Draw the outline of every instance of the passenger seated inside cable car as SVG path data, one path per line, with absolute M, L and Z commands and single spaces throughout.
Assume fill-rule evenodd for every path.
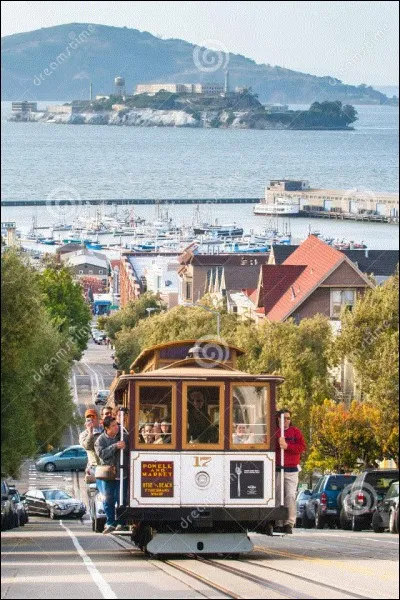
M 233 387 L 233 409 L 232 413 L 233 419 L 232 445 L 245 444 L 263 444 L 267 442 L 267 428 L 268 418 L 266 412 L 268 405 L 267 399 L 268 389 L 263 386 L 243 385 Z
M 173 394 L 172 387 L 168 385 L 141 384 L 139 388 L 139 394 L 138 411 L 136 416 L 137 430 L 137 442 L 139 446 L 152 444 L 163 445 L 172 443 L 171 424 L 172 423 L 170 415 L 173 414 Z
M 219 406 L 220 388 L 216 386 L 209 386 L 202 389 L 195 387 L 188 387 L 187 392 L 187 443 L 194 444 L 215 444 L 219 442 Z

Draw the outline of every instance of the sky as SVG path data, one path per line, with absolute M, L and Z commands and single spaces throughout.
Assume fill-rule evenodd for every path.
M 222 49 L 254 59 L 258 63 L 266 63 L 321 76 L 330 75 L 350 84 L 387 85 L 398 85 L 398 47 L 399 9 L 397 1 L 367 1 L 293 2 L 269 1 L 244 2 L 218 1 L 158 2 L 152 1 L 140 2 L 83 2 L 41 2 L 2 1 L 1 5 L 2 21 L 2 36 L 68 23 L 91 23 L 133 28 L 149 32 L 163 38 L 178 38 L 206 47 Z

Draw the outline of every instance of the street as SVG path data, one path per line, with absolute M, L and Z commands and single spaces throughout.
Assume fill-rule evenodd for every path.
M 379 534 L 368 531 L 358 533 L 333 529 L 295 529 L 293 535 L 269 537 L 255 534 L 250 536 L 255 546 L 253 553 L 237 558 L 205 557 L 197 558 L 191 555 L 185 557 L 153 558 L 145 555 L 132 544 L 128 533 L 105 535 L 92 532 L 88 514 L 82 520 L 64 519 L 53 521 L 48 518 L 32 516 L 24 527 L 2 533 L 2 599 L 27 598 L 227 598 L 398 598 L 398 536 L 387 533 Z M 108 388 L 114 375 L 110 349 L 90 343 L 82 361 L 73 367 L 72 386 L 78 413 L 83 416 L 85 408 L 93 405 L 93 395 L 99 389 Z M 87 503 L 83 473 L 71 472 L 47 473 L 37 471 L 33 461 L 26 461 L 22 467 L 20 480 L 15 483 L 22 494 L 30 488 L 60 487 Z M 78 429 L 70 427 L 67 433 L 65 443 L 77 443 Z

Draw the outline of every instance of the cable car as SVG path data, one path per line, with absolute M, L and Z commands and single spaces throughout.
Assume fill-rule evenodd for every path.
M 132 526 L 132 541 L 149 554 L 212 553 L 236 554 L 250 552 L 253 548 L 247 532 L 270 534 L 274 521 L 287 518 L 287 508 L 275 505 L 275 410 L 276 388 L 284 379 L 279 376 L 263 374 L 253 375 L 238 370 L 238 359 L 245 353 L 236 347 L 211 340 L 185 340 L 162 344 L 144 350 L 131 366 L 130 374 L 119 374 L 112 384 L 109 404 L 126 411 L 125 426 L 129 432 L 129 484 L 126 504 L 117 510 Z

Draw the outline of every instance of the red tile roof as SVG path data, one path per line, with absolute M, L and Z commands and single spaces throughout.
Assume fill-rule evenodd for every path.
M 306 265 L 292 265 L 288 266 L 278 265 L 265 265 L 263 268 L 263 304 L 266 315 L 268 314 L 299 277 L 306 267 Z
M 268 319 L 274 321 L 282 321 L 290 315 L 342 262 L 347 261 L 344 254 L 321 241 L 316 237 L 311 235 L 280 265 L 273 265 L 263 266 L 263 280 L 265 312 Z M 272 277 L 273 269 L 277 269 Z

